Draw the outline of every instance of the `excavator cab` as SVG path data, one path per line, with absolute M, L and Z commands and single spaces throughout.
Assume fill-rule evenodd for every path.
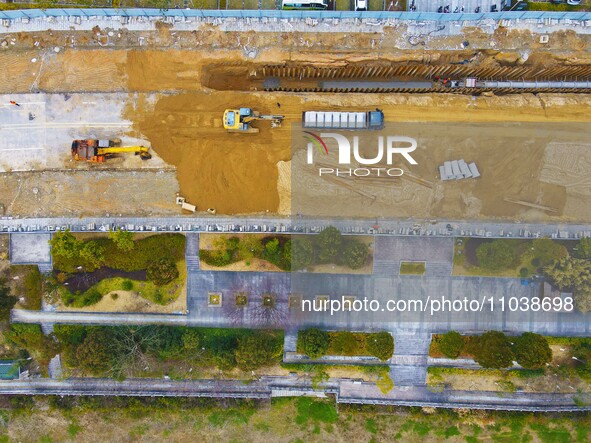
M 250 108 L 241 108 L 237 109 L 226 109 L 223 116 L 223 127 L 229 132 L 254 133 L 259 133 L 259 128 L 251 127 L 251 123 L 256 120 L 271 120 L 271 127 L 279 127 L 284 117 L 277 115 L 262 115 L 258 112 L 254 111 Z

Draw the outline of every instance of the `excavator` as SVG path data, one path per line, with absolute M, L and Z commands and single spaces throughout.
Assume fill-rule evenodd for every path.
M 223 126 L 228 132 L 251 133 L 258 133 L 259 129 L 251 126 L 251 123 L 257 120 L 271 120 L 271 128 L 280 127 L 284 116 L 280 115 L 262 115 L 258 112 L 254 111 L 250 108 L 241 108 L 237 109 L 226 109 L 223 116 Z
M 88 139 L 84 140 L 74 140 L 71 147 L 72 157 L 77 161 L 85 161 L 97 163 L 102 163 L 107 159 L 121 153 L 133 153 L 140 156 L 141 160 L 147 160 L 152 157 L 148 147 L 140 146 L 120 146 L 120 140 L 101 140 Z

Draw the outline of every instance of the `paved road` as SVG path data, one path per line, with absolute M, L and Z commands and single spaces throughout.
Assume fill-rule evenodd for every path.
M 109 379 L 76 379 L 56 380 L 44 379 L 5 381 L 0 381 L 0 393 L 11 395 L 48 395 L 131 396 L 173 396 L 235 398 L 255 398 L 266 399 L 277 396 L 294 395 L 317 395 L 321 393 L 336 394 L 337 402 L 344 403 L 387 404 L 409 406 L 429 406 L 451 408 L 495 409 L 533 411 L 562 411 L 591 410 L 591 406 L 577 407 L 573 395 L 565 394 L 537 394 L 458 391 L 445 391 L 441 393 L 434 393 L 423 387 L 409 387 L 402 389 L 395 389 L 386 395 L 382 394 L 373 383 L 365 383 L 344 379 L 331 379 L 314 390 L 310 381 L 295 377 L 263 377 L 258 380 L 248 383 L 235 380 L 204 380 L 182 381 L 143 379 L 127 379 L 120 382 Z M 587 397 L 579 396 L 579 400 L 588 401 Z
M 591 237 L 591 224 L 519 223 L 488 221 L 420 220 L 370 219 L 366 220 L 329 218 L 315 219 L 301 217 L 213 217 L 178 217 L 154 218 L 122 217 L 118 218 L 36 218 L 18 219 L 5 217 L 0 219 L 0 232 L 52 232 L 56 230 L 69 228 L 73 231 L 107 231 L 111 228 L 121 228 L 136 232 L 154 231 L 161 232 L 178 232 L 182 231 L 205 232 L 305 232 L 309 233 L 318 232 L 325 226 L 334 225 L 346 234 L 415 235 L 449 237 L 453 236 L 498 237 L 512 237 L 527 238 L 541 236 L 565 239 L 572 238 Z

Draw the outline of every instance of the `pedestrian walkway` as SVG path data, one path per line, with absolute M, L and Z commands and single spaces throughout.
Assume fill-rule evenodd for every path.
M 284 340 L 284 351 L 285 353 L 290 352 L 297 352 L 297 343 L 298 331 L 296 330 L 287 330 L 285 331 Z
M 390 376 L 394 383 L 394 387 L 423 386 L 426 384 L 428 354 L 431 341 L 431 333 L 415 333 L 417 334 L 404 333 L 394 334 L 395 346 L 395 351 L 394 355 L 390 361 Z
M 59 354 L 50 360 L 48 367 L 48 373 L 50 378 L 55 379 L 61 379 L 63 375 L 63 373 L 61 363 L 60 355 Z
M 447 277 L 452 275 L 453 264 L 445 262 L 446 263 L 434 262 L 427 262 L 424 276 L 443 277 Z
M 186 237 L 185 258 L 188 271 L 189 270 L 200 270 L 199 249 L 199 242 L 200 238 L 198 233 L 187 233 Z

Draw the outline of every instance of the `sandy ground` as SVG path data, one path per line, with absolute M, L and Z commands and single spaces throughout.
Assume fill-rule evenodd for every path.
M 274 213 L 288 214 L 292 210 L 290 169 L 292 156 L 291 123 L 299 122 L 303 110 L 383 109 L 388 122 L 495 122 L 506 121 L 543 122 L 590 121 L 591 99 L 588 95 L 523 95 L 475 98 L 449 95 L 268 93 L 251 91 L 213 90 L 229 80 L 247 82 L 251 68 L 267 63 L 284 62 L 333 66 L 370 61 L 443 65 L 469 59 L 477 66 L 505 66 L 525 64 L 538 67 L 591 64 L 589 37 L 568 33 L 554 33 L 546 47 L 539 44 L 533 34 L 498 29 L 493 36 L 468 28 L 463 36 L 433 38 L 419 50 L 406 49 L 404 28 L 389 28 L 382 34 L 326 34 L 222 33 L 213 27 L 205 26 L 198 31 L 172 33 L 161 25 L 158 32 L 132 33 L 124 30 L 113 35 L 107 48 L 97 48 L 94 33 L 64 33 L 4 35 L 7 41 L 15 40 L 0 53 L 7 75 L 0 79 L 0 92 L 25 92 L 41 90 L 48 92 L 138 92 L 125 102 L 122 119 L 134 122 L 130 134 L 148 140 L 165 163 L 177 169 L 177 190 L 167 176 L 158 186 L 124 173 L 115 187 L 126 192 L 109 192 L 99 178 L 91 180 L 103 190 L 95 196 L 85 191 L 84 199 L 75 197 L 73 188 L 60 197 L 50 215 L 117 213 L 179 214 L 170 197 L 178 190 L 200 209 L 215 208 L 219 214 Z M 412 174 L 433 183 L 432 188 L 411 179 L 384 187 L 384 202 L 369 204 L 366 197 L 345 192 L 332 182 L 309 186 L 327 191 L 324 196 L 310 193 L 315 215 L 346 215 L 407 217 L 490 218 L 542 221 L 591 221 L 591 206 L 585 185 L 576 177 L 566 182 L 558 177 L 569 166 L 558 164 L 544 148 L 526 149 L 493 146 L 477 149 L 468 143 L 456 147 L 440 146 L 420 156 L 420 167 Z M 221 120 L 225 108 L 247 106 L 263 113 L 280 113 L 286 117 L 282 128 L 271 129 L 268 123 L 258 121 L 259 134 L 229 134 L 223 130 Z M 436 179 L 436 165 L 451 155 L 474 160 L 483 172 L 482 181 L 441 185 Z M 33 198 L 14 199 L 19 183 L 6 183 L 3 198 L 13 214 L 32 215 L 48 211 Z M 505 197 L 555 208 L 551 213 L 505 202 Z M 41 177 L 39 188 L 60 186 L 53 177 Z M 255 60 L 245 57 L 245 47 L 257 49 Z M 470 50 L 459 50 L 459 42 L 469 37 Z M 137 37 L 143 34 L 145 47 L 137 48 Z M 516 48 L 528 48 L 527 61 Z M 63 49 L 57 53 L 51 50 L 58 41 Z M 491 40 L 501 49 L 490 49 Z M 586 155 L 579 148 L 576 158 Z
M 60 301 L 55 305 L 58 311 L 102 312 L 134 312 L 157 313 L 184 313 L 186 309 L 186 285 L 179 296 L 174 302 L 164 306 L 153 303 L 140 296 L 133 292 L 123 291 L 115 291 L 119 296 L 115 299 L 111 297 L 111 293 L 105 294 L 100 302 L 91 306 L 80 308 L 67 307 Z
M 102 171 L 53 171 L 0 174 L 0 203 L 6 207 L 6 214 L 26 216 L 69 216 L 90 215 L 103 216 L 130 215 L 147 216 L 171 214 L 180 214 L 179 208 L 174 201 L 178 186 L 174 171 L 140 171 L 104 170 Z

